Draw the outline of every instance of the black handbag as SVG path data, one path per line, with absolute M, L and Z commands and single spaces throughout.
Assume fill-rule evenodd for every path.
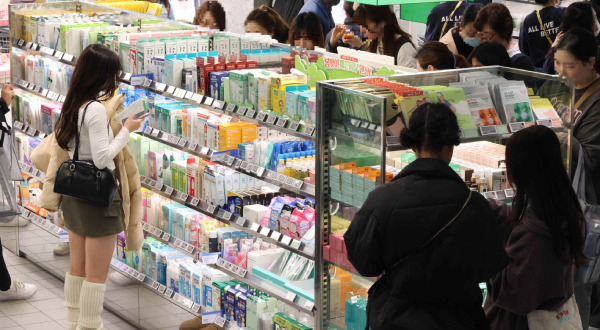
M 92 160 L 79 160 L 79 156 L 80 132 L 78 131 L 76 137 L 76 144 L 73 159 L 63 162 L 56 173 L 54 192 L 59 194 L 77 198 L 96 205 L 105 207 L 109 206 L 113 199 L 117 190 L 118 184 L 114 172 L 107 168 L 103 169 L 98 169 L 94 164 Z M 83 127 L 87 107 L 93 102 L 89 102 L 84 109 L 81 122 Z

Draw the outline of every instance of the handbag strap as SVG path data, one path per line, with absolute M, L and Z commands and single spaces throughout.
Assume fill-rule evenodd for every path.
M 458 9 L 464 1 L 459 1 L 454 9 L 450 14 L 448 17 L 448 19 L 444 23 L 442 29 L 440 33 L 440 40 L 444 35 L 444 33 L 446 29 L 448 22 L 453 16 L 454 14 Z
M 415 255 L 423 249 L 428 245 L 445 230 L 460 216 L 466 207 L 472 196 L 473 192 L 472 190 L 469 190 L 469 194 L 467 199 L 457 214 L 444 226 L 437 232 L 427 241 L 420 246 L 408 252 L 407 255 L 397 262 L 387 271 L 385 271 L 389 273 L 393 269 L 406 260 Z
M 82 118 L 81 125 L 76 135 L 76 144 L 73 159 L 75 161 L 79 160 L 79 154 L 80 136 L 80 132 L 83 126 L 86 113 L 88 106 L 95 101 L 93 100 L 94 101 L 90 101 L 84 108 Z
M 547 39 L 550 44 L 551 47 L 553 43 L 551 39 L 545 29 L 540 15 L 540 12 L 536 10 L 537 17 L 540 24 L 541 30 L 542 28 L 543 33 Z
M 575 104 L 573 108 L 575 110 L 577 110 L 586 99 L 599 89 L 600 89 L 600 79 L 598 79 L 591 85 L 579 99 Z

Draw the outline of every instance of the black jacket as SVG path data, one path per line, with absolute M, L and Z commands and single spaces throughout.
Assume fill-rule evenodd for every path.
M 543 69 L 545 59 L 550 49 L 551 45 L 543 31 L 539 22 L 536 11 L 535 11 L 526 16 L 520 31 L 519 42 L 519 47 L 522 53 L 529 56 L 535 68 Z M 540 16 L 546 32 L 553 43 L 560 30 L 560 25 L 566 8 L 548 7 L 539 10 Z
M 443 161 L 436 159 L 416 159 L 390 182 L 375 189 L 355 217 L 344 237 L 349 260 L 361 275 L 372 277 L 387 273 L 369 296 L 368 318 L 371 329 L 489 329 L 482 306 L 482 294 L 478 285 L 498 273 L 507 263 L 507 256 L 502 244 L 499 226 L 487 201 L 479 194 L 475 193 L 460 217 L 428 246 L 393 269 L 389 268 L 410 251 L 423 244 L 456 215 L 468 197 L 469 190 L 457 174 Z

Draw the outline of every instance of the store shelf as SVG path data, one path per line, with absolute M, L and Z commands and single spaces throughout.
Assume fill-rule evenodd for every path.
M 59 62 L 70 65 L 75 65 L 77 58 L 70 54 L 65 53 L 46 47 L 30 42 L 20 39 L 15 38 L 13 41 L 13 48 L 17 48 L 25 51 L 32 52 L 38 55 L 45 57 L 50 58 Z
M 42 87 L 37 86 L 32 83 L 14 77 L 13 81 L 13 85 L 22 88 L 22 89 L 39 97 L 54 102 L 61 103 L 65 101 L 65 96 L 59 94 L 49 90 Z
M 153 81 L 149 79 L 145 79 L 141 85 L 135 85 L 135 87 L 176 100 L 201 108 L 227 115 L 248 122 L 261 125 L 268 128 L 275 129 L 300 138 L 314 141 L 315 130 L 313 126 L 303 126 L 299 122 L 264 112 L 251 109 L 211 98 L 176 87 Z M 123 73 L 120 77 L 121 82 L 131 85 L 132 76 L 128 73 Z
M 18 164 L 21 171 L 31 177 L 36 179 L 42 183 L 45 181 L 45 174 L 33 166 L 30 166 L 26 164 L 19 161 Z
M 118 272 L 133 279 L 146 287 L 146 288 L 168 300 L 181 308 L 195 315 L 200 315 L 202 311 L 202 307 L 188 298 L 183 296 L 180 294 L 175 292 L 171 289 L 168 289 L 163 285 L 146 276 L 145 274 L 141 273 L 118 260 L 113 258 L 111 261 L 111 267 Z
M 262 167 L 250 164 L 241 159 L 227 155 L 225 151 L 219 152 L 206 147 L 202 147 L 195 143 L 191 143 L 184 138 L 180 138 L 150 127 L 147 127 L 144 131 L 137 133 L 141 135 L 190 154 L 231 168 L 245 174 L 281 187 L 288 191 L 307 197 L 315 198 L 315 186 Z
M 156 227 L 144 222 L 143 225 L 143 230 L 149 235 L 154 237 L 165 244 L 194 258 L 198 256 L 196 254 L 204 252 L 201 249 L 181 240 L 180 238 L 175 237 L 164 231 Z
M 217 209 L 214 205 L 210 205 L 204 201 L 181 192 L 145 177 L 141 177 L 140 180 L 143 187 L 154 192 L 188 207 L 199 212 L 207 215 L 232 227 L 257 237 L 268 243 L 274 244 L 278 246 L 308 259 L 314 260 L 314 252 L 312 248 L 305 245 L 299 241 L 288 236 L 251 222 L 244 218 L 233 214 L 222 209 Z M 195 248 L 191 252 L 186 249 L 191 245 L 182 245 L 186 248 L 185 252 L 189 254 L 193 254 L 202 250 Z M 161 236 L 164 240 L 165 234 L 161 231 Z
M 272 297 L 276 298 L 278 300 L 283 302 L 301 312 L 311 315 L 315 315 L 315 307 L 314 302 L 298 296 L 293 292 L 272 284 L 268 281 L 253 275 L 249 272 L 234 265 L 228 262 L 223 259 L 219 259 L 216 265 L 217 265 L 218 269 L 232 277 L 266 293 Z
M 21 213 L 20 215 L 44 230 L 56 237 L 58 237 L 62 234 L 68 233 L 66 230 L 58 226 L 46 219 L 38 215 L 19 205 L 18 208 Z
M 335 267 L 339 268 L 348 272 L 352 274 L 353 275 L 358 276 L 369 281 L 370 282 L 375 283 L 376 280 L 372 278 L 363 276 L 364 275 L 359 274 L 356 270 L 352 270 L 342 266 L 340 266 L 330 261 L 326 260 L 325 261 L 325 262 L 330 264 Z

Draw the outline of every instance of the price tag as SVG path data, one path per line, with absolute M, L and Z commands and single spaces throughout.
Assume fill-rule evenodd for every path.
M 288 119 L 284 118 L 279 118 L 276 125 L 279 127 L 283 128 L 287 125 Z
M 480 132 L 482 136 L 491 135 L 497 134 L 497 127 L 495 126 L 484 126 L 482 127 L 478 127 L 480 128 Z
M 225 103 L 223 101 L 219 100 L 214 100 L 212 107 L 216 109 L 223 110 Z
M 155 228 L 155 234 L 157 237 L 161 237 L 163 233 L 163 231 L 157 228 Z
M 130 81 L 131 79 L 131 74 L 129 73 L 124 73 L 124 75 L 122 79 L 125 81 Z
M 273 125 L 277 119 L 277 117 L 273 115 L 268 115 L 268 116 L 266 120 L 267 123 Z
M 185 249 L 187 252 L 191 254 L 191 252 L 192 254 L 194 250 L 194 246 L 189 244 L 188 243 Z
M 185 148 L 188 142 L 187 139 L 183 138 L 181 138 L 178 143 L 179 146 L 183 148 Z
M 69 62 L 73 62 L 74 58 L 74 56 L 70 54 L 64 54 L 62 58 L 64 60 Z
M 38 50 L 39 45 L 34 43 L 33 43 L 31 47 L 31 49 L 36 50 Z
M 188 148 L 189 149 L 193 151 L 197 151 L 196 150 L 198 146 L 198 144 L 196 143 L 191 143 Z
M 166 194 L 171 195 L 172 195 L 173 191 L 173 187 L 170 187 L 168 185 L 165 191 Z
M 227 111 L 231 112 L 235 111 L 235 104 L 231 103 L 227 104 L 227 107 L 225 107 L 225 111 Z
M 208 106 L 212 106 L 212 105 L 214 101 L 215 100 L 211 97 L 206 97 L 203 102 L 203 104 Z
M 236 224 L 242 227 L 244 227 L 246 222 L 246 219 L 242 217 L 240 217 L 236 220 Z
M 190 203 L 193 206 L 197 206 L 199 202 L 199 199 L 195 197 L 193 197 Z
M 233 166 L 234 167 L 237 169 L 240 168 L 242 161 L 241 159 L 235 158 L 235 160 Z
M 161 139 L 166 142 L 169 142 L 171 135 L 165 132 L 163 132 L 162 136 L 161 134 Z
M 160 132 L 162 132 L 157 129 L 153 129 L 152 133 L 151 134 L 153 137 L 158 138 L 159 134 Z
M 267 113 L 263 112 L 259 112 L 256 118 L 259 121 L 264 121 L 267 115 Z
M 230 221 L 232 216 L 232 213 L 227 211 L 224 211 L 223 218 L 224 219 L 228 221 Z
M 193 302 L 192 307 L 191 309 L 195 312 L 198 313 L 200 309 L 201 306 L 195 303 L 194 304 Z
M 187 200 L 189 196 L 187 195 L 189 194 L 185 194 L 183 192 L 179 197 L 180 200 L 185 203 Z
M 173 143 L 174 144 L 178 144 L 180 140 L 180 138 L 176 136 L 173 136 L 173 134 L 170 138 L 169 142 Z
M 223 319 L 223 318 L 219 316 L 215 318 L 214 324 L 215 324 L 220 327 L 224 327 L 225 323 L 225 319 Z
M 229 270 L 234 273 L 236 273 L 240 268 L 237 266 L 233 264 L 231 264 L 231 266 Z
M 536 121 L 537 125 L 540 125 L 545 126 L 550 128 L 554 128 L 555 127 L 554 122 L 550 119 L 541 119 Z
M 217 265 L 218 266 L 224 268 L 225 266 L 225 260 L 220 258 L 219 258 L 216 263 Z
M 164 293 L 167 297 L 171 298 L 173 295 L 173 290 L 171 289 L 166 289 L 165 293 Z
M 163 232 L 162 238 L 163 240 L 168 241 L 170 240 L 171 236 L 170 234 L 165 232 L 164 234 Z
M 248 108 L 246 107 L 239 107 L 236 112 L 237 114 L 241 116 L 245 116 L 247 111 L 248 111 Z
M 159 286 L 157 290 L 161 293 L 164 293 L 166 290 L 166 286 L 159 283 Z
M 66 98 L 66 96 L 61 96 L 60 98 L 60 102 L 63 103 L 65 102 Z
M 235 158 L 231 156 L 227 155 L 224 160 L 224 161 L 227 165 L 231 167 L 236 159 L 237 158 Z
M 245 161 L 242 161 L 241 166 L 240 164 L 240 169 L 244 170 L 245 171 L 247 170 L 249 163 Z
M 293 303 L 297 296 L 296 294 L 292 292 L 288 292 L 285 297 L 285 299 L 291 301 L 291 303 L 292 301 Z
M 304 305 L 304 307 L 308 310 L 312 311 L 314 307 L 314 302 L 312 302 L 308 300 L 307 300 Z
M 148 127 L 145 128 L 144 133 L 147 135 L 151 135 L 153 129 L 152 128 L 148 126 Z
M 167 93 L 172 94 L 175 92 L 175 87 L 173 86 L 167 86 L 166 91 Z
M 194 93 L 192 96 L 192 101 L 197 102 L 195 103 L 200 103 L 202 97 L 203 96 L 197 93 Z
M 286 245 L 290 245 L 292 238 L 286 235 L 282 235 L 281 242 L 282 243 Z
M 28 42 L 25 44 L 25 48 L 31 48 L 31 46 L 32 42 Z
M 152 288 L 156 290 L 158 290 L 159 286 L 160 286 L 158 282 L 153 281 L 151 285 Z
M 303 181 L 299 180 L 294 180 L 293 184 L 291 185 L 295 188 L 299 190 L 301 189 L 304 183 Z
M 293 121 L 294 122 L 291 122 L 288 128 L 290 130 L 294 132 L 297 132 L 300 126 L 301 125 L 297 122 Z
M 225 260 L 224 268 L 231 271 L 231 270 L 234 266 L 234 265 L 226 261 Z
M 513 198 L 515 195 L 514 189 L 511 188 L 509 189 L 504 190 L 506 198 Z
M 151 86 L 152 82 L 153 81 L 147 78 L 145 78 L 142 84 L 143 87 L 145 88 L 149 88 Z
M 249 228 L 253 231 L 258 232 L 259 228 L 260 230 L 260 225 L 257 223 L 252 223 L 251 227 Z
M 308 136 L 312 136 L 314 133 L 314 127 L 312 126 L 307 126 L 309 127 L 305 127 L 304 132 L 304 134 Z
M 157 82 L 155 82 L 155 90 L 160 92 L 164 92 L 166 88 L 166 84 Z
M 185 99 L 189 99 L 191 100 L 193 96 L 193 92 L 189 91 L 187 91 L 184 96 Z
M 215 206 L 213 205 L 209 205 L 207 208 L 207 212 L 213 214 L 214 214 L 215 210 Z
M 289 178 L 283 174 L 280 174 L 280 172 L 277 176 L 277 181 L 281 183 L 282 184 L 284 184 L 286 179 Z
M 207 147 L 202 147 L 200 153 L 204 154 L 204 155 L 208 156 L 210 149 Z
M 264 227 L 260 230 L 260 234 L 265 236 L 269 236 L 269 235 L 271 231 L 268 227 Z
M 292 177 L 287 177 L 285 183 L 286 185 L 291 186 L 292 186 L 295 179 L 291 178 Z
M 164 186 L 164 184 L 159 182 L 157 182 L 154 184 L 154 188 L 156 188 L 158 190 L 162 190 Z
M 296 248 L 294 249 L 299 249 L 301 244 L 301 242 L 295 239 L 293 239 L 291 245 L 291 247 Z
M 22 39 L 21 38 L 18 42 L 18 46 L 21 47 L 24 45 L 25 41 Z
M 148 231 L 149 227 L 149 224 L 145 222 L 144 222 L 142 226 L 143 226 L 143 230 Z
M 182 98 L 186 95 L 185 94 L 186 91 L 180 88 L 176 88 L 174 94 L 177 97 Z
M 175 246 L 181 248 L 181 245 L 183 242 L 181 239 L 177 238 L 174 243 Z
M 281 233 L 274 231 L 272 233 L 271 231 L 270 238 L 271 238 L 277 241 L 281 238 Z
M 243 268 L 240 267 L 236 272 L 237 275 L 242 278 L 246 278 L 245 277 L 247 273 L 247 270 Z
M 37 130 L 32 127 L 29 127 L 27 131 L 28 134 L 32 136 L 35 136 L 37 132 Z
M 18 121 L 16 121 L 15 123 L 14 121 L 14 126 L 19 129 L 22 129 L 23 127 L 23 123 L 22 123 Z
M 260 178 L 261 178 L 264 173 L 265 169 L 265 168 L 258 166 L 256 166 L 254 171 L 256 175 Z
M 128 274 L 132 276 L 133 276 L 135 275 L 134 270 L 135 269 L 129 268 L 127 271 Z
M 246 117 L 251 118 L 253 119 L 256 113 L 257 112 L 253 109 L 247 109 L 246 113 L 245 114 Z
M 523 122 L 517 122 L 515 123 L 510 123 L 509 125 L 510 131 L 514 133 L 515 132 L 519 131 L 525 128 L 526 128 L 526 124 Z

